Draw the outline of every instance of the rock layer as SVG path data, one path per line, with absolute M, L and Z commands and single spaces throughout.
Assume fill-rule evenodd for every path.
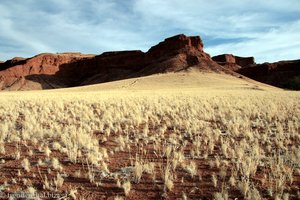
M 248 66 L 253 65 L 255 64 L 254 57 L 241 57 L 230 54 L 224 54 L 220 55 L 212 57 L 213 60 L 219 64 L 227 68 L 228 69 L 235 71 L 240 70 L 238 69 Z
M 290 61 L 283 61 L 272 63 L 268 63 L 252 65 L 239 69 L 237 72 L 248 77 L 258 81 L 279 87 L 296 90 L 300 90 L 300 60 L 292 60 Z
M 6 62 L 0 65 L 0 89 L 17 90 L 42 89 L 57 88 L 77 86 L 99 83 L 127 78 L 143 76 L 157 73 L 174 72 L 184 70 L 190 67 L 195 67 L 204 70 L 219 72 L 223 71 L 223 68 L 214 62 L 208 54 L 203 51 L 203 44 L 201 38 L 198 36 L 189 37 L 182 34 L 168 38 L 156 45 L 152 47 L 145 53 L 138 50 L 130 51 L 106 52 L 96 56 L 77 53 L 49 54 L 41 54 L 28 59 L 14 59 Z
M 212 59 L 220 65 L 224 66 L 225 68 L 236 72 L 240 74 L 260 82 L 287 89 L 300 90 L 300 60 L 282 61 L 272 63 L 256 64 L 253 57 L 241 57 L 230 54 L 224 54 L 212 57 Z
M 89 58 L 94 57 L 94 55 L 88 55 L 77 53 L 67 53 L 57 54 L 43 53 L 45 54 L 40 54 L 31 58 L 26 59 L 22 58 L 16 58 L 9 60 L 4 63 L 0 65 L 0 89 L 17 90 L 43 89 L 54 88 L 59 87 L 61 83 L 57 81 L 49 82 L 47 80 L 39 79 L 39 84 L 31 84 L 27 85 L 28 82 L 26 77 L 32 75 L 53 75 L 57 73 L 60 69 L 61 65 L 70 63 Z
M 139 50 L 107 52 L 97 55 L 84 54 L 73 52 L 54 54 L 46 53 L 35 56 L 31 58 L 26 58 L 17 57 L 0 64 L 0 90 L 22 90 L 45 89 L 71 87 L 100 83 L 128 78 L 144 76 L 158 73 L 175 72 L 186 70 L 192 67 L 201 70 L 216 72 L 223 72 L 237 76 L 236 72 L 262 82 L 276 86 L 293 89 L 300 89 L 299 82 L 299 69 L 300 61 L 287 61 L 275 63 L 255 64 L 254 57 L 241 57 L 230 54 L 224 54 L 211 58 L 203 49 L 203 42 L 199 36 L 188 36 L 181 34 L 166 39 L 158 44 L 150 48 L 146 53 Z

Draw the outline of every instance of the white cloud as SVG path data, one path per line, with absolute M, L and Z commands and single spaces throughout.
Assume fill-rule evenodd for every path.
M 277 20 L 276 16 L 282 14 L 278 11 L 278 7 L 281 7 L 281 11 L 288 13 L 292 11 L 296 12 L 300 12 L 300 4 L 298 0 L 290 0 L 290 3 L 286 2 L 275 2 L 279 6 L 274 6 L 275 3 L 270 1 L 250 0 L 232 0 L 228 1 L 220 0 L 209 1 L 199 0 L 191 0 L 187 2 L 180 0 L 165 1 L 157 0 L 136 0 L 135 8 L 139 13 L 146 18 L 150 18 L 159 25 L 163 21 L 168 21 L 168 26 L 174 28 L 183 27 L 192 31 L 208 35 L 212 37 L 216 36 L 231 37 L 236 34 L 240 34 L 243 36 L 248 36 L 261 29 L 275 26 L 279 26 L 284 23 Z
M 0 25 L 3 31 L 0 32 L 0 41 L 5 40 L 12 44 L 16 44 L 26 50 L 20 52 L 20 48 L 13 50 L 0 46 L 0 58 L 8 59 L 15 56 L 31 56 L 43 52 L 52 52 L 79 51 L 87 53 L 100 53 L 104 51 L 114 50 L 118 50 L 143 47 L 136 41 L 142 41 L 142 35 L 128 28 L 132 23 L 126 13 L 117 12 L 116 4 L 106 1 L 89 1 L 84 4 L 80 1 L 76 2 L 69 0 L 61 1 L 53 0 L 46 5 L 37 5 L 29 2 L 16 4 L 8 3 L 0 5 Z M 9 12 L 1 12 L 3 10 L 9 10 Z M 20 53 L 23 55 L 18 55 Z
M 299 38 L 300 30 L 300 20 L 296 21 L 296 22 L 284 25 L 282 27 L 258 34 L 255 38 L 247 41 L 219 45 L 206 48 L 206 51 L 214 55 L 221 54 L 225 52 L 232 53 L 237 55 L 246 56 L 254 56 L 259 63 L 264 62 L 272 62 L 280 60 L 299 59 L 300 57 L 299 51 L 300 47 L 300 42 Z
M 151 2 L 147 0 L 136 0 L 136 9 L 145 18 L 151 18 L 153 22 L 162 21 L 167 22 L 169 30 L 184 27 L 189 33 L 198 34 L 211 38 L 231 39 L 231 43 L 221 44 L 208 44 L 206 50 L 213 55 L 228 53 L 247 56 L 255 56 L 258 62 L 269 61 L 277 61 L 283 59 L 297 59 L 300 57 L 299 53 L 299 41 L 300 29 L 299 25 L 300 15 L 300 1 L 296 0 L 291 0 L 279 2 L 254 0 L 233 0 L 229 1 L 217 0 L 213 1 L 191 0 L 187 2 L 179 0 L 168 1 L 152 0 Z M 241 41 L 238 38 L 246 38 Z
M 80 51 L 86 53 L 98 53 L 111 50 L 138 49 L 146 50 L 166 37 L 180 33 L 201 35 L 206 43 L 207 51 L 213 55 L 224 53 L 234 53 L 240 55 L 254 55 L 258 61 L 271 61 L 283 59 L 293 59 L 300 58 L 297 54 L 299 46 L 297 38 L 300 33 L 299 27 L 300 11 L 300 0 L 288 0 L 280 2 L 253 0 L 231 0 L 227 1 L 221 0 L 208 1 L 204 0 L 191 0 L 187 1 L 179 0 L 130 0 L 126 1 L 110 0 L 88 0 L 84 1 L 74 0 L 52 0 L 46 1 L 24 0 L 1 0 L 0 5 L 0 59 L 7 59 L 16 56 L 31 56 L 43 52 Z M 226 43 L 217 44 L 211 41 L 221 41 L 228 38 Z

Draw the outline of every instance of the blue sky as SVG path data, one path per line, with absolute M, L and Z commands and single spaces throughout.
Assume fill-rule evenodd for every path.
M 6 60 L 16 56 L 29 57 L 42 52 L 66 52 L 70 51 L 99 54 L 105 51 L 118 50 L 140 49 L 145 51 L 165 38 L 176 34 L 183 33 L 189 35 L 200 35 L 204 42 L 205 50 L 212 56 L 224 53 L 230 53 L 242 56 L 254 56 L 257 62 L 269 62 L 287 59 L 300 59 L 300 0 L 294 0 L 226 0 L 191 0 L 187 1 L 181 0 L 13 0 L 0 0 L 0 60 Z

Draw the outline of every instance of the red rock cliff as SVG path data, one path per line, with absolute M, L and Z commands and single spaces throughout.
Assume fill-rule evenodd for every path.
M 241 57 L 230 54 L 224 54 L 220 55 L 212 57 L 213 60 L 219 64 L 227 68 L 228 69 L 235 71 L 239 70 L 240 68 L 255 64 L 254 57 Z
M 182 34 L 168 38 L 156 45 L 152 47 L 145 53 L 139 50 L 131 51 L 107 52 L 100 55 L 85 55 L 78 53 L 52 54 L 41 54 L 28 59 L 19 59 L 7 61 L 5 65 L 0 64 L 0 89 L 7 89 L 19 90 L 27 89 L 54 88 L 75 86 L 99 83 L 133 77 L 149 75 L 155 73 L 174 72 L 186 69 L 190 67 L 197 67 L 204 70 L 219 71 L 224 69 L 212 61 L 209 55 L 203 51 L 203 44 L 200 36 L 193 36 L 189 37 Z

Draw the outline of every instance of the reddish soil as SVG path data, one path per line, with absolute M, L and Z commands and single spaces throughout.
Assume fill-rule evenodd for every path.
M 88 167 L 84 159 L 79 159 L 76 164 L 69 161 L 66 155 L 54 150 L 53 149 L 50 158 L 55 157 L 59 159 L 63 169 L 63 173 L 67 174 L 64 178 L 63 186 L 56 191 L 48 191 L 43 189 L 43 180 L 46 175 L 49 181 L 56 177 L 58 170 L 47 171 L 50 166 L 37 167 L 37 162 L 39 158 L 43 160 L 47 159 L 44 154 L 38 150 L 38 145 L 34 145 L 30 141 L 18 143 L 22 157 L 16 161 L 13 156 L 16 151 L 16 143 L 6 143 L 5 146 L 6 151 L 5 155 L 0 155 L 0 159 L 5 160 L 5 163 L 0 164 L 0 186 L 5 182 L 9 184 L 8 189 L 1 190 L 6 194 L 23 191 L 26 191 L 27 186 L 22 182 L 25 177 L 28 181 L 27 185 L 31 185 L 38 190 L 39 193 L 44 192 L 52 193 L 63 196 L 65 192 L 75 188 L 77 189 L 77 197 L 83 197 L 86 199 L 113 199 L 117 196 L 125 196 L 123 189 L 118 187 L 113 176 L 102 177 L 100 172 L 96 173 L 96 179 L 101 180 L 101 184 L 97 186 L 93 183 L 91 183 L 86 175 L 88 171 Z M 161 177 L 161 170 L 156 164 L 156 178 L 153 182 L 153 175 L 144 173 L 139 183 L 131 182 L 132 186 L 130 193 L 125 199 L 177 199 L 182 198 L 183 192 L 190 199 L 213 199 L 213 194 L 220 191 L 223 186 L 223 182 L 228 183 L 233 166 L 227 166 L 227 174 L 224 180 L 218 177 L 218 186 L 214 188 L 211 178 L 212 173 L 219 174 L 219 169 L 215 167 L 211 168 L 207 160 L 213 159 L 216 155 L 220 155 L 220 147 L 216 145 L 213 153 L 208 155 L 208 159 L 200 158 L 193 158 L 198 167 L 198 172 L 196 176 L 192 177 L 181 167 L 176 168 L 176 177 L 173 190 L 164 193 L 163 184 Z M 109 154 L 109 159 L 108 164 L 110 172 L 121 172 L 120 169 L 132 166 L 132 162 L 137 152 L 140 156 L 142 149 L 147 149 L 147 156 L 142 159 L 156 163 L 162 163 L 166 164 L 166 158 L 163 157 L 159 158 L 154 154 L 153 144 L 149 143 L 147 146 L 131 145 L 131 151 L 117 152 L 112 155 Z M 261 180 L 263 176 L 268 170 L 263 168 L 258 168 L 255 178 L 251 176 L 251 180 L 257 184 L 262 196 L 269 199 L 270 197 L 267 192 L 269 183 L 262 184 Z M 114 149 L 118 146 L 115 141 L 117 135 L 113 133 L 106 142 L 101 142 L 101 136 L 98 136 L 100 145 L 110 150 Z M 297 194 L 298 188 L 300 184 L 300 176 L 295 174 L 293 185 L 287 186 L 290 194 Z M 234 198 L 243 199 L 243 195 L 235 187 L 230 187 L 228 191 L 230 198 Z M 31 164 L 31 172 L 25 172 L 20 164 L 23 158 L 28 158 Z M 131 178 L 133 173 L 121 173 L 120 178 L 121 181 L 126 179 L 126 174 Z M 190 147 L 188 145 L 184 150 L 187 160 L 189 160 L 189 151 Z M 78 170 L 82 171 L 79 177 L 74 174 Z M 33 150 L 33 156 L 28 155 L 28 150 Z M 290 195 L 290 199 L 296 199 L 296 196 Z M 21 177 L 18 176 L 18 170 L 21 170 Z M 16 182 L 12 182 L 13 177 Z

